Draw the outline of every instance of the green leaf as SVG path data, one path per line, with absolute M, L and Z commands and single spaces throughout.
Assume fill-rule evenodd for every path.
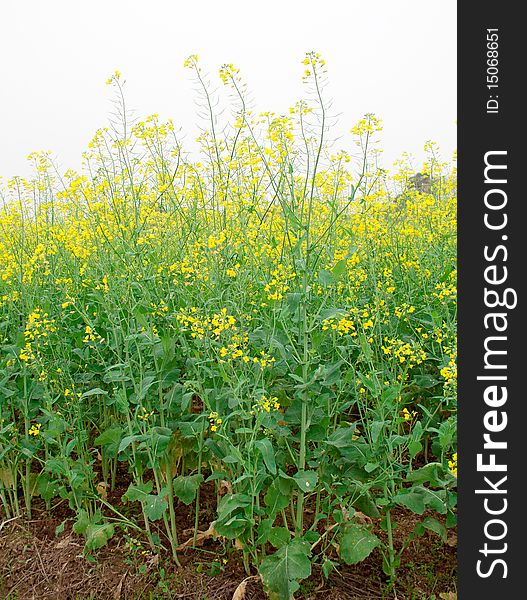
M 55 529 L 55 536 L 57 537 L 64 532 L 66 521 L 67 520 L 63 520 Z
M 366 337 L 363 333 L 359 333 L 358 338 L 361 349 L 366 359 L 366 360 L 370 361 L 373 356 L 373 352 L 369 343 Z M 372 394 L 376 398 L 379 394 L 380 390 L 379 387 L 374 384 L 372 380 L 370 380 L 368 376 L 363 379 L 363 383 L 365 386 Z
M 42 499 L 49 502 L 52 498 L 58 495 L 59 493 L 60 484 L 52 480 L 47 472 L 43 471 L 43 472 L 39 474 L 36 480 L 36 490 Z
M 127 490 L 123 496 L 123 499 L 131 501 L 142 501 L 146 495 L 152 491 L 153 485 L 153 481 L 148 482 L 139 484 L 138 485 L 130 484 Z
M 268 541 L 276 548 L 280 548 L 290 542 L 291 538 L 291 533 L 287 528 L 283 527 L 272 527 L 269 532 L 268 537 Z
M 86 398 L 97 395 L 108 395 L 108 392 L 99 388 L 94 388 L 84 393 L 80 396 L 80 400 L 86 399 Z
M 166 493 L 161 495 L 156 495 L 148 493 L 152 490 L 153 485 L 151 481 L 150 482 L 137 485 L 130 484 L 130 485 L 127 491 L 122 498 L 131 501 L 140 501 L 142 505 L 145 514 L 151 521 L 159 520 L 163 515 L 168 506 L 167 500 L 165 498 Z
M 321 534 L 316 531 L 308 531 L 304 534 L 303 539 L 308 543 L 312 544 L 316 542 L 321 538 Z
M 447 514 L 446 494 L 445 490 L 433 490 L 429 488 L 421 487 L 424 498 L 425 504 L 435 511 L 441 514 Z
M 93 444 L 103 446 L 110 445 L 115 445 L 119 444 L 121 439 L 122 433 L 122 429 L 119 427 L 110 427 L 104 431 L 98 436 L 95 439 Z
M 161 456 L 168 446 L 172 436 L 172 430 L 166 427 L 155 426 L 149 432 L 149 434 L 144 436 L 144 444 L 148 446 L 153 452 L 155 456 Z
M 329 576 L 334 569 L 337 565 L 338 564 L 334 562 L 329 559 L 329 558 L 325 557 L 323 562 L 322 565 L 322 571 L 325 578 L 327 580 Z
M 372 518 L 380 518 L 380 513 L 375 502 L 372 499 L 369 492 L 367 492 L 362 494 L 357 498 L 353 502 L 353 507 L 358 510 L 362 512 L 363 514 Z
M 329 286 L 333 284 L 336 280 L 337 279 L 334 274 L 330 271 L 329 271 L 322 269 L 318 272 L 318 280 L 321 285 L 325 286 Z
M 264 499 L 265 503 L 269 510 L 270 514 L 273 514 L 283 509 L 288 506 L 289 502 L 289 497 L 281 493 L 279 489 L 275 486 L 275 482 L 269 487 Z
M 425 509 L 425 503 L 424 498 L 422 494 L 414 491 L 409 491 L 407 492 L 401 492 L 397 494 L 393 497 L 393 501 L 398 504 L 404 506 L 416 514 L 420 515 L 424 513 Z
M 442 463 L 429 463 L 424 466 L 409 473 L 408 474 L 405 481 L 417 483 L 430 483 L 435 486 L 441 486 L 444 478 L 444 471 Z
M 114 534 L 114 525 L 109 523 L 104 524 L 91 524 L 87 527 L 86 534 L 86 543 L 85 548 L 88 550 L 94 550 L 105 546 L 109 540 Z
M 422 388 L 427 389 L 432 388 L 441 383 L 436 379 L 429 375 L 415 375 L 414 379 L 415 379 L 416 384 Z
M 343 561 L 350 565 L 356 564 L 368 557 L 372 550 L 380 544 L 380 540 L 364 525 L 352 524 L 347 527 L 345 532 L 341 539 L 340 546 L 340 556 Z
M 380 465 L 380 463 L 376 462 L 369 462 L 364 466 L 364 470 L 368 473 L 370 473 L 377 469 Z
M 262 519 L 259 523 L 257 529 L 257 534 L 258 534 L 256 542 L 263 545 L 267 543 L 269 536 L 269 534 L 273 526 L 274 521 L 274 517 L 272 518 Z
M 433 490 L 421 485 L 417 485 L 401 493 L 400 492 L 393 497 L 393 501 L 408 508 L 417 514 L 422 514 L 427 506 L 438 513 L 443 514 L 447 513 L 446 494 L 445 490 Z
M 338 279 L 346 272 L 347 266 L 347 259 L 345 258 L 338 261 L 331 270 L 334 276 Z
M 72 528 L 75 533 L 80 534 L 86 534 L 89 526 L 97 524 L 101 519 L 101 513 L 97 510 L 91 518 L 88 513 L 85 509 L 81 509 L 78 514 L 77 521 L 74 523 Z
M 164 513 L 168 509 L 168 504 L 167 500 L 163 497 L 159 495 L 154 495 L 148 494 L 143 502 L 143 509 L 146 515 L 150 520 L 155 521 L 161 519 Z
M 239 462 L 239 459 L 231 454 L 223 457 L 222 461 L 228 464 L 235 464 Z
M 130 436 L 125 436 L 121 441 L 118 449 L 118 453 L 120 453 L 124 451 L 131 443 L 144 440 L 146 436 L 144 435 L 132 435 Z
M 276 466 L 274 451 L 273 447 L 269 439 L 266 438 L 255 441 L 255 445 L 260 451 L 262 455 L 265 465 L 271 474 L 275 475 L 277 471 Z
M 353 438 L 355 430 L 355 426 L 354 424 L 350 427 L 339 427 L 327 438 L 326 443 L 337 448 L 342 448 L 352 446 L 354 442 Z
M 422 451 L 423 447 L 422 443 L 419 441 L 411 440 L 408 444 L 409 457 L 411 461 L 412 460 Z
M 423 520 L 422 525 L 426 528 L 440 536 L 443 542 L 447 542 L 447 532 L 445 526 L 436 519 L 432 517 L 427 517 Z
M 244 508 L 250 505 L 252 501 L 251 497 L 245 494 L 230 494 L 223 497 L 218 506 L 217 510 L 219 519 L 223 519 L 231 514 L 239 508 Z
M 59 459 L 48 459 L 45 464 L 46 471 L 47 471 L 55 475 L 63 476 L 67 476 L 67 470 L 65 466 L 63 461 Z
M 297 484 L 300 489 L 305 492 L 311 492 L 315 490 L 318 479 L 318 474 L 314 471 L 309 471 L 301 470 L 296 473 L 293 477 Z
M 175 495 L 185 504 L 188 505 L 194 501 L 201 482 L 204 480 L 203 475 L 199 474 L 187 476 L 178 476 L 173 482 Z
M 239 538 L 246 531 L 251 528 L 254 522 L 251 521 L 242 514 L 237 514 L 226 520 L 216 520 L 214 527 L 215 531 L 220 535 L 232 539 Z
M 276 594 L 280 600 L 292 600 L 294 592 L 299 589 L 299 585 L 298 581 L 309 577 L 311 573 L 311 563 L 309 557 L 310 546 L 301 540 L 294 540 L 286 545 L 281 547 L 275 554 L 268 556 L 262 560 L 259 569 L 260 574 L 265 587 L 270 591 Z
M 137 403 L 141 402 L 146 396 L 150 388 L 155 382 L 155 376 L 151 375 L 145 377 L 141 380 L 140 387 L 136 400 Z
M 387 421 L 373 421 L 370 426 L 372 443 L 376 444 L 380 435 L 384 428 L 389 422 Z

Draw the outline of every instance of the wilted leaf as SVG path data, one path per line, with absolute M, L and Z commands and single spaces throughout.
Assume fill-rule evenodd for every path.
M 96 490 L 99 495 L 105 500 L 107 499 L 108 495 L 107 490 L 109 485 L 105 482 L 99 482 L 96 487 Z
M 205 531 L 198 531 L 196 538 L 196 546 L 202 546 L 205 541 L 212 538 L 217 536 L 214 526 L 214 522 L 209 525 L 209 528 Z M 177 549 L 178 551 L 190 546 L 193 546 L 194 542 L 194 536 L 193 536 L 187 540 L 183 543 L 178 546 Z
M 233 595 L 231 600 L 244 600 L 246 597 L 246 591 L 248 583 L 252 580 L 256 580 L 260 577 L 256 576 L 251 576 L 244 579 L 237 587 Z

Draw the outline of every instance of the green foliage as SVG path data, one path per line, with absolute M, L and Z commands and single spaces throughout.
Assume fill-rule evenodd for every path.
M 171 125 L 152 117 L 121 130 L 100 130 L 90 145 L 84 173 L 69 172 L 59 181 L 47 154 L 36 154 L 37 177 L 9 185 L 0 215 L 0 492 L 0 505 L 9 518 L 31 510 L 33 496 L 39 495 L 50 510 L 56 497 L 64 500 L 76 516 L 74 531 L 86 538 L 86 553 L 106 545 L 117 523 L 143 531 L 151 547 L 169 546 L 176 563 L 180 506 L 193 516 L 196 542 L 204 495 L 212 513 L 209 534 L 225 537 L 241 551 L 246 571 L 257 567 L 270 594 L 289 600 L 317 563 L 326 577 L 341 563 L 358 564 L 377 548 L 388 576 L 394 580 L 402 551 L 394 542 L 394 515 L 402 508 L 419 516 L 418 525 L 403 544 L 428 530 L 445 539 L 445 526 L 455 525 L 456 487 L 456 325 L 455 168 L 440 162 L 432 143 L 422 170 L 432 178 L 430 193 L 422 193 L 407 184 L 414 173 L 405 160 L 394 174 L 378 167 L 372 144 L 381 124 L 374 115 L 366 115 L 352 131 L 363 154 L 357 164 L 347 152 L 327 148 L 327 105 L 322 92 L 324 63 L 315 52 L 304 59 L 312 100 L 294 105 L 289 117 L 249 115 L 243 82 L 234 67 L 225 64 L 219 76 L 233 95 L 234 124 L 219 128 L 213 100 L 194 56 L 188 60 L 209 111 L 209 131 L 198 139 L 203 154 L 197 163 L 184 153 Z M 360 519 L 374 519 L 387 533 L 378 537 Z M 125 117 L 118 75 L 110 79 Z M 127 501 L 142 511 L 137 520 Z M 128 487 L 120 502 L 114 491 Z
M 292 598 L 295 591 L 299 589 L 299 581 L 310 576 L 311 572 L 311 563 L 309 559 L 309 545 L 300 540 L 294 540 L 283 546 L 275 553 L 263 559 L 260 565 L 259 569 L 264 585 L 271 593 L 271 598 L 275 598 L 281 600 L 288 600 Z

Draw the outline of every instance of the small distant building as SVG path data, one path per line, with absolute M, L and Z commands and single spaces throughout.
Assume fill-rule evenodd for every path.
M 410 178 L 409 181 L 410 187 L 415 188 L 418 192 L 426 194 L 431 194 L 432 180 L 428 174 L 417 173 L 417 174 Z

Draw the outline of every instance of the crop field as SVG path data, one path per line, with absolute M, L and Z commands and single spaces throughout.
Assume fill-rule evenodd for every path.
M 175 125 L 156 116 L 133 119 L 125 103 L 123 77 L 117 71 L 108 81 L 116 104 L 108 127 L 97 131 L 82 158 L 82 169 L 61 173 L 47 152 L 33 153 L 34 177 L 8 180 L 2 189 L 0 230 L 0 537 L 38 519 L 54 523 L 49 544 L 74 539 L 80 559 L 94 566 L 112 551 L 127 553 L 129 571 L 148 572 L 147 588 L 126 591 L 123 580 L 104 592 L 78 588 L 54 596 L 45 577 L 33 582 L 33 597 L 14 590 L 16 577 L 1 575 L 0 590 L 6 598 L 263 598 L 314 598 L 337 578 L 350 581 L 366 567 L 377 576 L 379 594 L 340 591 L 334 598 L 455 598 L 455 580 L 412 592 L 403 576 L 412 549 L 427 539 L 426 553 L 441 553 L 456 533 L 456 163 L 442 161 L 435 143 L 426 143 L 427 161 L 417 169 L 406 155 L 390 170 L 381 168 L 377 141 L 383 125 L 378 117 L 369 113 L 352 128 L 354 144 L 345 150 L 331 137 L 330 105 L 324 94 L 325 62 L 317 53 L 307 53 L 301 67 L 306 96 L 285 115 L 255 112 L 240 72 L 227 64 L 213 80 L 193 55 L 185 63 L 195 84 L 202 129 L 195 152 L 185 150 Z M 211 582 L 207 591 L 173 592 L 178 573 L 192 571 L 220 581 L 230 569 L 236 581 L 222 597 Z M 222 114 L 215 108 L 220 98 L 228 104 Z M 440 578 L 440 565 L 428 578 Z

